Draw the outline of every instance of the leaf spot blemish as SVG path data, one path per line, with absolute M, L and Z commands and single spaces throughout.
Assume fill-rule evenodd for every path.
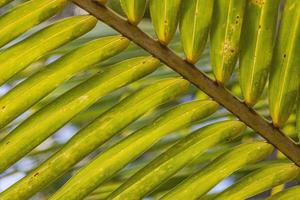
M 251 3 L 256 5 L 259 6 L 263 6 L 265 2 L 265 0 L 251 0 Z

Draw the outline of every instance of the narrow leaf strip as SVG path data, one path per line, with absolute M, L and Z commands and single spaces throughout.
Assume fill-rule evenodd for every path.
M 210 47 L 212 65 L 215 77 L 219 84 L 225 84 L 229 80 L 236 65 L 236 64 L 240 50 L 240 39 L 245 10 L 247 0 L 215 0 L 214 11 L 212 21 L 212 25 L 210 34 L 211 48 Z
M 182 45 L 186 56 L 187 61 L 191 63 L 196 63 L 199 59 L 205 47 L 208 38 L 208 34 L 212 18 L 213 8 L 214 1 L 200 0 L 183 0 L 182 3 L 181 12 L 181 16 L 179 22 L 179 27 Z
M 37 60 L 50 51 L 57 48 L 62 45 L 79 37 L 89 31 L 95 26 L 97 21 L 94 17 L 90 16 L 77 16 L 68 18 L 51 25 L 31 36 L 11 47 L 0 52 L 0 72 L 0 86 L 4 83 L 14 75 L 26 67 L 33 62 Z
M 285 189 L 285 184 L 281 184 L 281 185 L 276 186 L 271 189 L 271 195 L 273 195 Z
M 169 178 L 191 161 L 196 158 L 208 149 L 225 140 L 229 140 L 236 136 L 246 128 L 244 124 L 238 121 L 227 121 L 214 124 L 198 130 L 188 136 L 177 143 L 171 148 L 159 156 L 134 175 L 120 187 L 109 196 L 108 199 L 121 200 L 136 200 L 141 199 L 160 184 Z
M 300 168 L 293 164 L 286 163 L 284 164 L 274 164 L 270 166 L 257 170 L 251 173 L 237 182 L 232 186 L 227 189 L 215 198 L 217 200 L 230 200 L 247 199 L 253 196 L 269 189 L 275 186 L 285 183 L 294 179 L 299 175 Z
M 294 107 L 297 96 L 297 93 L 300 87 L 300 56 L 299 58 L 300 46 L 300 1 L 290 0 L 286 0 L 278 36 L 276 43 L 275 51 L 273 60 L 272 65 L 269 88 L 269 103 L 271 116 L 273 121 L 274 125 L 279 127 L 283 126 L 292 112 Z
M 298 139 L 300 144 L 300 85 L 299 87 L 298 95 L 298 99 L 297 102 L 298 100 L 296 107 L 296 131 L 298 134 Z
M 87 155 L 116 134 L 125 127 L 140 117 L 148 111 L 156 107 L 161 104 L 173 99 L 187 90 L 188 86 L 188 82 L 182 79 L 165 79 L 147 87 L 129 96 L 90 124 L 75 135 L 63 148 L 24 178 L 0 195 L 0 199 L 4 200 L 12 198 L 17 199 L 27 199 L 44 187 L 54 181 Z
M 20 5 L 11 10 L 7 13 L 0 17 L 0 48 L 6 44 L 31 28 L 36 25 L 44 21 L 57 13 L 63 9 L 66 4 L 67 0 L 31 0 Z
M 15 118 L 52 91 L 62 83 L 70 78 L 77 73 L 85 69 L 91 65 L 109 58 L 119 53 L 128 46 L 129 42 L 126 38 L 119 36 L 113 36 L 95 40 L 84 45 L 66 55 L 49 65 L 44 70 L 37 73 L 27 79 L 18 85 L 4 96 L 0 98 L 0 128 L 4 126 Z M 32 91 L 30 92 L 23 92 L 25 91 Z
M 166 200 L 169 199 L 196 199 L 200 197 L 206 193 L 212 188 L 219 182 L 239 169 L 247 164 L 254 163 L 264 158 L 270 154 L 273 150 L 273 148 L 270 144 L 262 142 L 252 142 L 254 143 L 244 144 L 240 145 L 229 152 L 224 154 L 220 156 L 202 170 L 186 179 L 165 195 L 162 199 Z
M 154 71 L 157 67 L 159 62 L 151 57 L 149 58 L 136 58 L 124 61 L 113 66 L 103 73 L 97 74 L 83 83 L 67 92 L 54 101 L 44 107 L 26 120 L 3 139 L 0 143 L 0 172 L 6 169 L 33 149 L 80 112 L 90 106 L 103 96 L 117 89 L 143 77 Z
M 101 154 L 89 164 L 81 170 L 74 176 L 56 193 L 49 199 L 54 200 L 65 198 L 69 200 L 82 199 L 99 186 L 103 182 L 108 179 L 131 161 L 135 159 L 148 149 L 162 137 L 180 128 L 189 124 L 194 121 L 208 116 L 216 111 L 218 107 L 218 104 L 212 101 L 196 101 L 184 104 L 183 104 L 167 112 L 150 124 L 139 130 L 117 144 L 105 152 Z
M 150 0 L 149 4 L 151 17 L 152 21 L 157 37 L 161 44 L 166 45 L 171 41 L 177 29 L 181 0 L 163 0 L 165 1 L 157 0 Z
M 14 0 L 0 0 L 0 7 L 1 7 L 13 1 Z
M 300 195 L 300 186 L 295 186 L 293 187 L 288 189 L 281 192 L 277 193 L 269 198 L 266 199 L 269 200 L 298 200 Z
M 122 8 L 126 15 L 128 20 L 131 24 L 138 24 L 143 17 L 146 9 L 147 3 L 147 1 L 145 0 L 120 0 L 120 1 Z
M 245 102 L 252 107 L 258 101 L 263 91 L 268 78 L 269 70 L 272 58 L 276 29 L 278 9 L 281 0 L 249 0 L 248 3 L 245 16 L 242 37 L 242 41 L 240 61 L 240 83 Z

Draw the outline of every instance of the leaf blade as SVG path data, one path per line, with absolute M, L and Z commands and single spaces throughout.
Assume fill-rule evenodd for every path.
M 146 0 L 120 0 L 120 1 L 122 8 L 126 15 L 129 22 L 135 25 L 136 25 L 140 22 L 144 15 L 146 10 L 147 2 Z
M 0 25 L 1 29 L 0 34 L 0 48 L 6 44 L 34 26 L 40 23 L 54 15 L 63 9 L 66 4 L 67 0 L 31 0 L 20 5 L 16 7 L 7 13 L 0 17 Z
M 273 187 L 284 183 L 296 178 L 300 171 L 298 167 L 293 164 L 287 163 L 282 164 L 274 164 L 268 167 L 261 169 L 255 171 L 244 177 L 226 190 L 216 197 L 216 200 L 229 200 L 246 199 L 269 189 Z
M 121 52 L 129 45 L 129 41 L 125 38 L 120 36 L 113 36 L 98 39 L 88 43 L 67 54 L 49 65 L 43 70 L 28 78 L 10 91 L 7 94 L 0 98 L 0 120 L 0 128 L 4 127 L 7 124 L 44 97 L 51 92 L 58 86 L 65 81 L 69 79 L 77 73 L 87 68 L 92 65 L 109 58 Z M 32 91 L 28 93 L 24 93 L 24 91 Z
M 211 46 L 211 57 L 212 65 L 215 77 L 217 81 L 221 84 L 225 84 L 230 78 L 236 65 L 236 64 L 240 50 L 240 39 L 242 27 L 246 5 L 246 0 L 216 0 L 215 3 L 211 30 L 210 34 Z
M 149 4 L 150 12 L 151 17 L 155 32 L 161 44 L 166 45 L 171 41 L 177 29 L 179 16 L 179 12 L 181 1 L 182 0 L 164 0 L 162 4 L 162 0 L 150 0 Z
M 292 187 L 288 189 L 275 194 L 276 195 L 274 195 L 270 197 L 266 199 L 268 200 L 297 200 L 297 199 L 300 195 L 300 186 L 295 186 L 293 187 Z
M 45 107 L 37 112 L 26 120 L 9 134 L 0 141 L 0 146 L 2 150 L 0 152 L 0 171 L 3 171 L 42 142 L 81 111 L 92 105 L 94 103 L 100 98 L 114 90 L 124 86 L 155 71 L 158 66 L 157 59 L 148 59 L 146 63 L 144 59 L 133 59 L 131 60 L 127 60 L 116 64 L 103 73 L 95 75 L 86 81 L 65 93 L 57 99 L 49 104 Z M 109 84 L 106 82 L 112 82 Z
M 200 197 L 210 190 L 210 189 L 220 181 L 246 164 L 255 162 L 260 160 L 264 158 L 272 152 L 273 150 L 272 146 L 266 143 L 262 142 L 254 142 L 252 143 L 240 145 L 229 152 L 224 154 L 220 156 L 207 166 L 201 170 L 197 173 L 186 179 L 178 185 L 172 190 L 162 197 L 164 200 L 177 198 L 182 199 L 196 199 Z
M 79 16 L 68 18 L 53 24 L 13 46 L 5 50 L 0 53 L 0 60 L 1 64 L 0 68 L 1 72 L 0 77 L 0 86 L 4 83 L 17 73 L 28 66 L 28 65 L 42 57 L 45 54 L 66 43 L 79 37 L 89 31 L 95 26 L 97 21 L 94 17 L 90 16 Z M 40 43 L 43 42 L 43 45 Z
M 292 112 L 294 107 L 297 96 L 297 93 L 300 87 L 300 66 L 299 68 L 300 59 L 298 55 L 300 49 L 299 45 L 300 41 L 300 15 L 299 11 L 300 7 L 300 3 L 296 1 L 287 0 L 284 7 L 283 15 L 275 49 L 273 61 L 273 66 L 270 77 L 269 96 L 269 106 L 270 112 L 273 122 L 275 126 L 279 127 L 283 126 Z
M 89 164 L 81 170 L 74 176 L 57 192 L 50 198 L 52 200 L 64 198 L 71 199 L 80 199 L 86 196 L 98 186 L 102 182 L 106 180 L 123 167 L 129 162 L 136 158 L 151 147 L 155 143 L 163 136 L 188 124 L 197 119 L 205 117 L 215 112 L 218 106 L 217 104 L 211 101 L 196 101 L 180 105 L 167 112 L 154 121 L 152 124 L 148 125 L 134 133 L 111 148 L 102 154 L 101 154 Z M 78 180 L 80 180 L 80 184 L 78 184 Z
M 145 195 L 154 189 L 158 185 L 166 180 L 191 161 L 203 153 L 203 152 L 224 140 L 228 140 L 236 136 L 246 128 L 245 125 L 237 121 L 223 121 L 198 130 L 188 136 L 177 143 L 165 152 L 156 158 L 135 174 L 123 184 L 107 198 L 117 200 L 119 199 L 126 200 L 142 199 Z
M 179 19 L 179 26 L 181 41 L 186 57 L 187 61 L 191 63 L 196 63 L 200 57 L 205 47 L 208 38 L 208 34 L 211 23 L 214 1 L 198 0 L 186 0 L 182 2 L 181 15 Z
M 165 79 L 144 88 L 123 100 L 113 108 L 106 112 L 86 127 L 80 130 L 62 149 L 20 181 L 11 187 L 2 194 L 0 194 L 0 198 L 4 200 L 12 198 L 19 199 L 24 199 L 28 198 L 45 186 L 57 179 L 57 178 L 68 170 L 77 162 L 78 162 L 91 152 L 108 140 L 128 125 L 140 117 L 148 111 L 156 107 L 161 104 L 173 99 L 185 91 L 187 83 L 181 80 Z
M 242 41 L 240 59 L 240 83 L 245 103 L 251 106 L 255 105 L 259 99 L 265 87 L 270 68 L 273 51 L 273 43 L 275 36 L 278 9 L 280 1 L 278 0 L 266 0 L 262 1 L 250 0 L 248 3 L 245 16 L 242 37 Z

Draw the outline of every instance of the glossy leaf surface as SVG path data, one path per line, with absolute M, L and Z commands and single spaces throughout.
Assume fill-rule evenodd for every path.
M 274 54 L 274 58 L 272 64 L 272 68 L 270 77 L 269 96 L 269 101 L 270 113 L 274 124 L 279 127 L 283 126 L 292 112 L 297 98 L 297 94 L 300 87 L 300 55 L 299 57 L 300 47 L 300 2 L 292 0 L 286 0 L 285 6 L 279 31 Z
M 101 183 L 110 178 L 114 174 L 151 147 L 153 145 L 162 137 L 178 129 L 187 125 L 196 120 L 209 116 L 217 110 L 218 106 L 214 101 L 195 101 L 180 105 L 162 115 L 151 124 L 142 128 L 103 153 L 82 169 L 74 176 L 59 190 L 49 199 L 54 200 L 64 198 L 71 199 L 81 199 L 87 195 L 97 187 Z
M 280 1 L 278 0 L 248 0 L 247 8 L 246 10 L 243 29 L 240 59 L 240 71 L 239 75 L 240 83 L 245 103 L 251 106 L 255 105 L 262 95 L 266 83 L 268 79 L 273 52 L 276 30 L 277 18 Z

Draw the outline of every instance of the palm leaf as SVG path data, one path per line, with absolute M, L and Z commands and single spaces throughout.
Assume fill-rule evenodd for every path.
M 8 5 L 9 1 L 0 1 L 1 11 L 5 13 L 0 17 L 1 52 L 0 57 L 0 111 L 0 190 L 5 189 L 0 195 L 0 199 L 131 199 L 257 199 L 261 197 L 273 199 L 297 199 L 298 186 L 289 190 L 290 184 L 297 185 L 299 180 L 300 148 L 292 139 L 296 139 L 299 123 L 299 107 L 293 114 L 299 89 L 297 80 L 299 60 L 296 54 L 299 45 L 297 40 L 298 28 L 297 14 L 298 2 L 288 0 L 282 3 L 283 10 L 279 9 L 281 1 L 222 1 L 164 1 L 150 0 L 149 7 L 146 1 L 112 0 L 108 2 L 101 0 L 72 0 L 91 15 L 72 16 L 62 20 L 56 20 L 72 10 L 73 5 L 61 0 L 42 0 L 16 1 Z M 8 179 L 22 173 L 22 178 L 12 185 L 6 185 Z M 281 81 L 278 74 L 286 74 L 287 81 Z M 234 68 L 237 62 L 241 66 L 239 74 Z M 96 23 L 96 18 L 102 20 L 106 25 Z M 269 143 L 264 142 L 256 133 L 267 139 Z M 127 21 L 115 12 L 122 12 Z M 246 104 L 237 98 L 244 97 Z M 48 19 L 62 11 L 56 18 Z M 270 72 L 270 84 L 266 82 Z M 227 184 L 220 190 L 221 183 Z M 159 41 L 153 39 L 156 35 Z

